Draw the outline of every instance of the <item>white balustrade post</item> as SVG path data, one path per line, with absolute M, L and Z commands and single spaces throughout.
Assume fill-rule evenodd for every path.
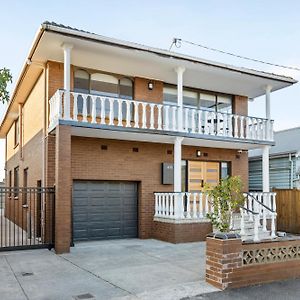
M 158 213 L 159 209 L 158 211 L 159 203 L 158 205 L 159 200 L 158 202 L 159 196 L 159 194 L 157 193 L 154 194 L 155 198 L 155 212 L 154 217 L 157 217 L 158 215 Z
M 203 212 L 203 194 L 201 191 L 199 194 L 198 192 L 199 202 L 199 218 L 202 218 L 207 216 L 205 215 L 204 217 Z M 195 205 L 196 207 L 196 202 Z
M 269 183 L 269 152 L 270 146 L 267 146 L 267 145 L 263 147 L 262 160 L 262 166 L 263 184 L 263 192 L 269 193 L 270 192 Z
M 202 127 L 201 120 L 202 122 L 201 117 L 202 111 L 200 110 L 198 110 L 198 133 L 201 134 L 202 134 Z
M 189 130 L 189 109 L 187 108 L 184 109 L 185 117 L 185 124 L 184 128 L 185 132 L 188 132 Z
M 245 235 L 245 229 L 244 216 L 244 212 L 242 208 L 240 210 L 241 219 L 240 220 L 241 224 L 240 222 L 240 234 L 241 236 Z
M 122 118 L 123 120 L 122 113 L 122 104 L 123 100 L 121 99 L 116 100 L 118 101 L 118 126 L 122 126 Z
M 166 193 L 162 194 L 162 201 L 161 205 L 162 203 L 161 207 L 162 211 L 162 215 L 165 216 L 166 214 L 166 210 L 165 206 L 166 200 L 167 195 L 165 194 Z
M 234 115 L 234 138 L 238 138 L 238 131 L 239 133 L 238 126 L 238 116 L 236 115 Z
M 174 206 L 175 198 L 175 194 L 170 194 L 170 217 L 174 217 Z
M 245 138 L 244 131 L 244 119 L 245 117 L 244 116 L 240 116 L 240 138 Z
M 70 114 L 70 81 L 71 73 L 70 75 L 71 55 L 71 50 L 73 47 L 73 45 L 65 43 L 62 46 L 64 54 L 64 91 L 65 89 L 64 98 L 64 118 L 65 120 L 69 120 L 71 119 Z
M 194 193 L 193 196 L 193 218 L 196 219 L 197 217 L 197 207 L 196 203 L 197 193 Z M 200 194 L 198 194 L 199 196 L 199 202 L 200 200 Z
M 94 123 L 96 123 L 96 97 L 94 96 L 92 96 L 92 118 L 91 122 Z M 75 102 L 75 97 L 74 99 L 74 104 Z
M 183 139 L 183 137 L 175 137 L 174 144 L 174 165 L 173 170 L 174 168 L 174 192 L 181 192 L 181 167 L 182 151 L 181 147 Z
M 165 105 L 164 107 L 163 105 L 164 111 L 164 124 L 163 126 L 164 130 L 168 131 L 169 129 L 169 108 L 171 108 L 167 105 Z
M 139 102 L 134 102 L 134 128 L 139 128 Z
M 154 105 L 152 102 L 150 105 L 150 129 L 155 129 L 154 126 Z
M 186 218 L 190 219 L 191 217 L 191 210 L 190 201 L 191 193 L 186 193 L 187 201 L 187 206 L 186 204 L 187 209 Z
M 73 95 L 73 120 L 76 121 L 78 120 L 78 94 L 76 93 L 72 93 Z
M 208 111 L 204 111 L 204 120 L 203 118 L 204 126 L 204 134 L 209 134 L 208 118 Z
M 256 242 L 260 241 L 259 234 L 259 224 L 260 218 L 259 214 L 256 214 L 254 217 L 254 239 L 252 239 Z
M 162 130 L 162 106 L 160 103 L 158 106 L 157 104 L 158 113 L 157 128 L 158 130 Z
M 126 127 L 131 127 L 131 114 L 130 107 L 131 107 L 130 105 L 132 102 L 128 100 L 125 101 L 126 105 Z
M 182 121 L 183 117 L 183 74 L 185 70 L 185 68 L 183 67 L 177 67 L 175 70 L 177 74 L 177 97 L 178 115 L 178 131 L 182 131 L 183 125 Z
M 185 218 L 184 211 L 184 203 L 185 193 L 180 193 L 180 218 L 183 219 Z
M 233 129 L 232 131 L 233 127 L 232 125 L 233 115 L 229 114 L 228 117 L 228 135 L 229 137 L 233 137 Z
M 267 232 L 267 214 L 266 209 L 263 205 L 262 207 L 263 219 L 263 225 L 262 223 L 263 229 L 264 230 L 262 231 Z M 267 203 L 268 203 L 267 196 L 268 198 L 268 194 L 264 193 L 261 193 L 260 201 L 265 205 L 269 207 Z
M 143 102 L 142 105 L 142 128 L 145 129 L 147 128 L 146 121 L 147 121 L 146 114 L 146 109 L 147 103 Z
M 83 122 L 87 122 L 88 121 L 87 118 L 87 97 L 89 96 L 85 95 L 82 95 L 83 101 L 83 110 L 82 114 L 83 116 L 82 120 Z
M 195 110 L 193 109 L 191 109 L 191 132 L 194 133 L 195 133 Z
M 114 100 L 113 98 L 109 98 L 109 125 L 114 125 Z
M 100 119 L 100 124 L 106 124 L 105 119 L 106 115 L 105 117 L 105 105 L 106 99 L 102 97 L 100 98 L 101 104 L 101 111 L 100 115 L 101 121 Z

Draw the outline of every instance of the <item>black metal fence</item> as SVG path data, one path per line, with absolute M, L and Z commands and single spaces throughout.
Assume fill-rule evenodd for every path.
M 55 189 L 53 188 L 34 187 L 26 188 L 16 188 L 0 187 L 0 250 L 10 250 L 34 248 L 52 248 L 54 244 L 54 231 L 55 196 Z

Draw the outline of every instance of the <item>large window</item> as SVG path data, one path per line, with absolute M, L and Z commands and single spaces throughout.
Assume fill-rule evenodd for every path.
M 183 106 L 197 109 L 201 109 L 211 111 L 226 113 L 232 113 L 232 96 L 214 93 L 205 93 L 190 89 L 183 89 Z M 166 85 L 163 90 L 163 94 L 164 104 L 177 105 L 177 87 L 171 86 Z
M 133 81 L 129 78 L 116 75 L 107 74 L 101 73 L 94 73 L 79 69 L 75 71 L 74 76 L 74 91 L 79 93 L 83 93 L 102 96 L 125 99 L 133 99 Z M 78 113 L 82 114 L 83 108 L 83 100 L 81 96 L 79 96 L 78 101 Z M 87 113 L 90 114 L 91 112 L 91 100 L 89 96 L 87 99 Z M 115 117 L 117 116 L 118 108 L 118 104 L 115 100 L 114 105 Z M 108 116 L 109 110 L 109 106 L 107 100 L 105 109 L 106 113 L 106 116 Z M 101 113 L 100 112 L 100 102 L 98 101 L 96 108 L 97 114 Z M 123 117 L 125 116 L 125 107 L 124 102 L 122 107 Z

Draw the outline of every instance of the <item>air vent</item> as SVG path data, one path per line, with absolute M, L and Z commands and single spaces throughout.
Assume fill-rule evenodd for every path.
M 135 147 L 131 150 L 133 150 L 133 152 L 139 152 L 139 148 Z
M 171 150 L 167 150 L 167 154 L 172 155 L 173 153 L 173 151 Z
M 31 276 L 35 275 L 31 272 L 21 272 L 21 275 L 24 277 Z
M 107 150 L 108 148 L 108 146 L 106 145 L 101 145 L 101 150 Z
M 80 300 L 91 299 L 96 299 L 93 295 L 89 293 L 84 293 L 86 294 L 82 294 L 74 296 L 72 297 L 76 300 Z

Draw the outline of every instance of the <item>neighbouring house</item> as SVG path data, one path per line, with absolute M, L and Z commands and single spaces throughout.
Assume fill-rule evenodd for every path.
M 212 209 L 207 197 L 202 193 L 205 182 L 215 186 L 220 179 L 230 175 L 239 175 L 243 179 L 245 191 L 248 191 L 248 149 L 263 149 L 263 192 L 260 201 L 276 197 L 269 190 L 269 148 L 274 145 L 273 124 L 270 114 L 270 93 L 290 86 L 297 81 L 288 77 L 237 67 L 115 39 L 52 23 L 44 22 L 38 31 L 24 65 L 0 128 L 0 137 L 6 139 L 6 178 L 8 186 L 29 186 L 55 187 L 55 248 L 58 253 L 67 252 L 72 244 L 82 241 L 117 238 L 155 238 L 175 243 L 203 240 L 212 229 L 206 213 Z M 248 100 L 265 95 L 266 107 L 266 118 L 248 117 Z M 15 197 L 14 204 L 23 209 L 18 197 Z M 248 211 L 255 208 L 252 201 Z
M 270 148 L 270 159 L 269 163 L 270 183 L 270 188 L 283 189 L 291 189 L 296 188 L 300 189 L 300 127 L 275 132 L 274 135 L 275 146 Z M 249 151 L 249 191 L 262 191 L 262 151 L 259 149 Z

